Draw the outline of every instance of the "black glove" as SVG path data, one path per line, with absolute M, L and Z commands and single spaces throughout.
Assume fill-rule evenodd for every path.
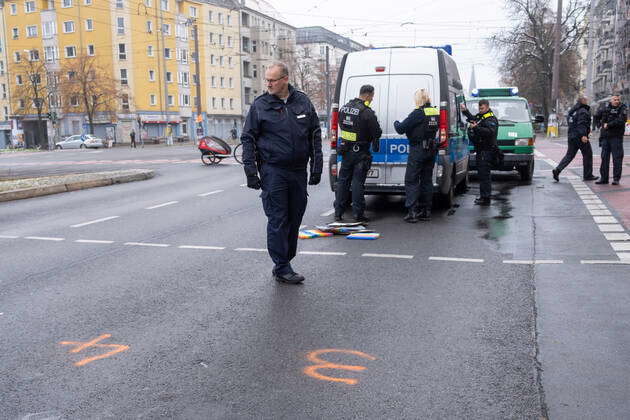
M 321 173 L 311 173 L 310 176 L 308 183 L 310 185 L 317 185 L 320 183 L 321 179 Z
M 247 187 L 253 189 L 257 190 L 261 188 L 261 182 L 258 176 L 257 175 L 253 175 L 251 176 L 247 176 Z

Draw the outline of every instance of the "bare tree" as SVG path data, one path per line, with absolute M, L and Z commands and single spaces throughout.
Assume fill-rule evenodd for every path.
M 119 81 L 111 76 L 111 71 L 99 64 L 94 56 L 81 55 L 75 59 L 66 61 L 60 71 L 59 90 L 63 98 L 62 107 L 64 112 L 75 112 L 85 113 L 88 119 L 90 133 L 94 135 L 94 121 L 96 116 L 103 113 L 112 115 L 116 112 L 119 102 L 123 97 L 123 93 L 119 87 Z
M 506 4 L 516 25 L 510 29 L 496 34 L 490 40 L 491 45 L 501 56 L 500 72 L 505 83 L 517 85 L 524 96 L 541 108 L 545 116 L 549 115 L 552 105 L 550 96 L 551 90 L 554 49 L 554 35 L 555 11 L 549 9 L 547 0 L 506 0 Z M 577 50 L 587 28 L 584 22 L 587 6 L 585 0 L 570 0 L 563 12 L 561 31 L 560 71 L 560 98 L 563 103 L 573 100 L 579 92 L 579 56 Z
M 36 48 L 29 50 L 25 50 L 26 54 L 16 53 L 20 61 L 14 66 L 15 80 L 15 88 L 13 94 L 13 108 L 18 115 L 28 115 L 37 114 L 37 138 L 34 143 L 41 145 L 46 137 L 44 130 L 45 123 L 43 119 L 43 110 L 47 107 L 48 99 L 48 93 L 47 86 L 43 83 L 44 77 L 47 73 L 47 65 L 39 58 L 39 52 Z

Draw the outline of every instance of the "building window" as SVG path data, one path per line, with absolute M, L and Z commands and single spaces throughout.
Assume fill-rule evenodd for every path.
M 31 49 L 33 50 L 29 50 L 29 57 L 30 61 L 39 61 L 39 51 L 35 49 Z
M 145 6 L 150 7 L 152 7 L 152 0 L 144 0 L 144 2 Z
M 224 82 L 224 77 L 220 77 L 220 87 L 223 88 L 225 87 Z
M 26 31 L 27 37 L 31 38 L 33 37 L 37 37 L 38 34 L 37 27 L 36 25 L 30 25 L 32 26 L 27 26 Z
M 233 37 L 229 36 L 227 38 L 227 45 L 230 49 L 232 46 L 232 38 Z
M 21 62 L 21 56 L 20 52 L 16 52 L 18 51 L 14 52 L 14 62 L 18 63 Z
M 225 98 L 221 98 L 221 109 L 225 109 Z
M 166 11 L 170 10 L 169 9 L 169 1 L 167 0 L 160 0 L 160 2 L 161 10 Z
M 244 90 L 244 100 L 246 105 L 250 105 L 251 103 L 251 97 L 250 99 L 251 93 L 251 88 L 245 87 Z
M 228 80 L 228 84 L 229 88 L 233 88 L 234 87 L 233 84 L 233 79 L 231 76 Z
M 171 25 L 169 24 L 163 24 L 162 26 L 162 30 L 165 35 L 170 36 L 171 34 Z
M 218 41 L 219 45 L 223 46 L 224 42 L 223 41 L 223 36 L 224 35 L 220 34 L 218 36 Z
M 168 95 L 167 100 L 168 107 L 169 106 L 173 106 L 174 104 L 174 96 L 172 95 Z
M 147 21 L 146 24 L 147 31 L 148 33 L 152 33 L 153 29 L 153 22 L 151 21 Z
M 209 11 L 208 14 L 208 20 L 211 24 L 213 21 L 213 11 Z
M 94 29 L 93 23 L 93 19 L 86 19 L 85 24 L 87 32 L 88 31 L 93 31 Z
M 54 10 L 55 8 L 55 0 L 47 0 L 47 9 L 50 10 Z
M 231 15 L 228 15 L 227 18 L 227 25 L 230 26 L 232 25 L 232 21 L 231 17 L 232 19 Z
M 65 8 L 72 7 L 72 0 L 62 0 L 62 8 Z
M 242 37 L 242 41 L 241 45 L 243 53 L 244 52 L 250 52 L 250 41 L 248 37 Z
M 255 64 L 253 65 L 252 66 L 253 72 L 252 76 L 254 77 L 252 78 L 257 78 L 257 65 Z
M 149 70 L 149 81 L 155 81 L 155 71 L 153 70 Z
M 122 85 L 128 85 L 127 69 L 120 69 L 120 81 Z
M 19 99 L 18 101 L 18 105 L 20 109 L 26 108 L 25 107 L 25 100 L 23 99 Z
M 164 48 L 164 58 L 169 59 L 171 58 L 171 49 L 169 48 Z
M 64 33 L 73 33 L 74 31 L 74 22 L 72 21 L 65 21 L 63 24 L 64 29 Z
M 76 56 L 76 47 L 72 46 L 66 46 L 65 49 L 67 58 L 75 58 Z
M 89 44 L 87 47 L 87 52 L 88 56 L 94 56 L 95 54 L 95 48 L 93 44 Z
M 123 94 L 122 97 L 122 107 L 124 111 L 129 111 L 129 98 L 128 94 Z
M 27 13 L 32 13 L 36 11 L 35 5 L 35 1 L 33 0 L 29 1 L 25 1 L 24 6 L 26 14 Z
M 92 0 L 84 0 L 84 5 L 88 6 L 91 5 L 92 5 Z
M 192 79 L 192 83 L 195 85 L 199 84 L 198 83 L 198 76 L 197 74 L 193 74 Z
M 218 13 L 218 22 L 219 24 L 223 24 L 223 15 L 222 13 Z
M 251 77 L 250 70 L 250 62 L 247 61 L 243 61 L 243 76 L 249 78 Z
M 243 27 L 249 27 L 249 16 L 247 13 L 243 12 L 241 15 L 241 22 Z
M 151 106 L 155 106 L 156 104 L 156 95 L 154 94 L 150 94 L 149 100 L 150 98 L 149 102 Z
M 181 62 L 184 63 L 188 63 L 188 50 L 186 49 L 182 49 L 181 52 Z
M 19 36 L 19 29 L 15 27 L 13 28 L 12 29 L 12 35 L 13 39 L 17 39 Z
M 153 47 L 152 45 L 148 45 L 147 48 L 147 56 L 152 57 L 153 57 Z
M 21 75 L 16 75 L 16 85 L 21 85 L 23 84 L 23 80 Z
M 215 56 L 212 54 L 211 53 L 210 59 L 210 63 L 211 65 L 215 65 Z
M 182 94 L 180 100 L 180 105 L 183 106 L 190 106 L 190 96 L 186 94 Z
M 50 38 L 56 35 L 57 31 L 56 22 L 54 21 L 47 21 L 42 24 L 43 36 L 45 38 Z
M 216 87 L 216 78 L 215 76 L 211 76 L 211 87 Z
M 79 100 L 78 96 L 71 96 L 70 101 L 71 106 L 75 107 L 79 106 Z
M 214 44 L 214 38 L 213 33 L 209 33 L 209 42 L 210 44 Z
M 229 57 L 228 58 L 228 63 L 229 67 L 233 67 L 233 61 L 231 56 Z
M 216 109 L 216 97 L 212 97 L 212 108 L 215 109 Z
M 124 35 L 125 33 L 125 25 L 124 18 L 122 17 L 117 17 L 117 34 L 120 35 Z
M 10 5 L 10 14 L 13 15 L 17 15 L 17 5 L 13 3 L 11 4 Z
M 255 53 L 257 52 L 257 42 L 256 40 L 252 40 L 252 52 Z
M 219 64 L 222 68 L 224 65 L 224 56 L 220 56 L 219 59 Z
M 67 77 L 69 81 L 71 81 L 75 79 L 76 73 L 74 71 L 71 71 L 67 72 Z
M 125 60 L 127 59 L 126 50 L 126 46 L 124 43 L 120 43 L 119 45 L 118 43 L 118 59 L 121 60 Z
M 188 134 L 188 124 L 187 122 L 183 122 L 181 126 L 183 136 Z
M 125 8 L 124 7 L 124 1 L 122 0 L 116 0 L 116 8 L 121 9 Z
M 172 82 L 172 73 L 170 72 L 166 72 L 165 77 L 167 82 L 170 83 Z
M 192 6 L 191 5 L 189 9 L 190 13 L 190 17 L 196 18 L 197 16 L 197 8 Z
M 234 100 L 235 99 L 231 98 L 229 100 L 229 105 L 231 110 L 235 109 L 234 108 Z
M 44 49 L 45 56 L 45 60 L 48 61 L 53 61 L 58 59 L 58 51 L 57 47 L 53 46 L 45 46 L 45 51 Z

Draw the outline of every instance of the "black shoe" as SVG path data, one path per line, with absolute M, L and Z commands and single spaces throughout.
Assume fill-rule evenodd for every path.
M 607 184 L 608 184 L 608 181 L 600 180 L 594 183 L 600 185 Z M 614 185 L 614 182 L 613 183 Z
M 418 221 L 418 214 L 415 212 L 411 211 L 402 219 L 406 222 L 411 223 L 417 223 Z
M 488 206 L 492 203 L 491 202 L 490 198 L 478 197 L 480 198 L 475 199 L 474 204 L 477 205 L 484 206 Z
M 598 179 L 599 177 L 592 175 L 589 176 L 584 178 L 583 177 L 583 181 L 593 181 Z
M 297 273 L 287 273 L 289 274 L 279 275 L 274 275 L 274 280 L 281 283 L 292 284 L 299 284 L 301 283 L 305 280 L 304 276 L 301 275 Z
M 335 215 L 334 217 L 334 221 L 337 222 L 342 222 L 343 220 L 343 219 L 342 215 Z
M 613 180 L 612 185 L 619 185 L 619 180 Z
M 363 215 L 359 215 L 361 216 L 355 216 L 354 218 L 355 222 L 366 223 L 367 223 L 371 220 Z
M 421 210 L 421 211 L 418 218 L 421 221 L 430 221 L 431 219 L 431 215 L 430 211 L 426 210 Z
M 559 171 L 556 170 L 558 169 L 553 169 L 552 171 L 553 179 L 556 181 L 554 182 L 559 182 Z

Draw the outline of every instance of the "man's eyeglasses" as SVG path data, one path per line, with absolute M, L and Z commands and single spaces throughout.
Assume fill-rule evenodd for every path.
M 271 84 L 276 82 L 288 76 L 286 76 L 286 75 L 279 78 L 275 79 L 264 79 L 267 84 Z

